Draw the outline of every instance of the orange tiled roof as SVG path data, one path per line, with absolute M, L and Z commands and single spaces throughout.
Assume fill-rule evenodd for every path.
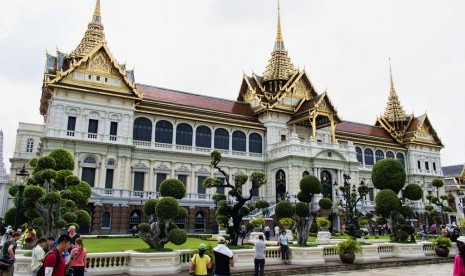
M 380 127 L 374 126 L 358 123 L 346 121 L 345 121 L 338 123 L 336 126 L 336 131 L 340 131 L 354 133 L 364 135 L 386 138 L 390 140 L 394 140 L 391 136 L 384 128 Z

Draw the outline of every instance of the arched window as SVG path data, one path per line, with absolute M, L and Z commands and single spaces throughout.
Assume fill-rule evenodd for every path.
M 139 224 L 142 223 L 142 214 L 140 210 L 134 209 L 136 210 L 131 211 L 130 215 L 129 216 L 129 228 L 127 229 L 131 229 L 135 226 L 139 227 Z
M 285 200 L 286 198 L 286 176 L 284 171 L 280 169 L 280 170 L 277 171 L 276 176 L 276 202 L 278 202 L 280 200 Z
M 363 158 L 362 149 L 360 147 L 356 147 L 356 151 L 357 159 L 359 163 L 363 164 Z
M 232 150 L 237 151 L 246 151 L 246 136 L 244 132 L 242 131 L 237 131 L 234 131 L 232 135 Z
M 200 211 L 196 213 L 195 218 L 195 232 L 205 232 L 206 226 L 206 217 L 205 212 L 201 211 Z
M 375 153 L 376 162 L 380 161 L 378 160 L 383 160 L 384 158 L 384 152 L 381 150 L 376 150 Z
M 302 175 L 302 177 L 304 177 L 310 175 L 308 171 L 304 171 Z
M 216 129 L 214 135 L 214 146 L 216 149 L 220 149 L 229 150 L 229 133 L 226 129 L 222 128 L 218 128 L 220 129 Z
M 386 158 L 394 158 L 394 153 L 391 151 L 387 151 L 386 154 Z
M 27 141 L 26 149 L 26 153 L 32 153 L 33 151 L 34 143 L 34 139 L 32 138 L 28 138 Z
M 192 127 L 188 124 L 184 123 L 180 123 L 176 128 L 176 144 L 181 145 L 185 145 L 192 146 L 192 142 L 193 132 Z
M 249 152 L 256 153 L 262 153 L 263 149 L 262 148 L 262 136 L 257 133 L 251 133 L 249 137 Z
M 397 153 L 396 156 L 397 160 L 400 161 L 404 168 L 405 168 L 405 158 L 403 154 L 401 153 Z
M 103 229 L 110 229 L 111 225 L 111 216 L 109 212 L 105 212 L 102 214 L 101 227 Z
M 372 165 L 374 164 L 373 151 L 370 149 L 368 148 L 364 150 L 364 154 L 365 164 L 368 165 Z
M 167 143 L 171 144 L 173 139 L 173 127 L 171 123 L 165 120 L 161 120 L 156 123 L 155 138 L 155 142 L 162 143 Z
M 135 119 L 134 123 L 133 132 L 133 140 L 144 141 L 149 141 L 149 142 L 153 139 L 151 138 L 152 132 L 152 123 L 150 119 L 144 117 L 140 117 Z
M 196 128 L 196 147 L 200 147 L 211 148 L 211 129 L 206 126 L 200 126 Z

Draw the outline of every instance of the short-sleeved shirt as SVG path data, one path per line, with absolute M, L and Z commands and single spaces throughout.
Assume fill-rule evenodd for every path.
M 87 254 L 87 252 L 85 248 L 84 247 L 80 248 L 81 247 L 76 247 L 72 249 L 70 255 L 73 260 L 74 258 L 74 260 L 71 265 L 72 266 L 85 266 L 85 261 Z
M 285 235 L 281 234 L 279 237 L 279 241 L 281 245 L 288 245 L 288 237 Z
M 36 245 L 33 250 L 32 253 L 32 257 L 31 270 L 33 271 L 37 269 L 43 264 L 42 262 L 44 258 L 45 254 L 45 252 L 41 246 L 40 245 Z
M 264 253 L 266 246 L 263 240 L 257 239 L 256 241 L 255 239 L 255 244 L 254 248 L 255 252 L 255 259 L 265 259 L 265 253 Z
M 63 254 L 62 254 L 55 248 L 53 248 L 47 255 L 45 258 L 44 264 L 44 268 L 51 267 L 53 267 L 53 271 L 52 276 L 61 276 L 65 275 L 65 260 Z M 56 257 L 60 258 L 60 259 L 57 264 Z
M 13 251 L 14 253 L 17 247 L 17 245 L 16 241 L 10 240 L 6 242 L 5 243 L 3 246 L 2 251 L 3 255 L 9 255 L 8 249 L 12 244 L 13 246 Z
M 194 271 L 195 275 L 207 275 L 207 265 L 210 261 L 211 259 L 208 255 L 204 254 L 201 258 L 199 255 L 200 254 L 195 254 L 192 259 L 192 263 L 195 263 L 195 269 Z

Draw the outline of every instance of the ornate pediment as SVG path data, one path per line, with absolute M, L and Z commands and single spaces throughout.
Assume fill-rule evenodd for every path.
M 91 70 L 108 74 L 112 73 L 111 72 L 110 60 L 101 52 L 100 52 L 93 57 L 92 57 L 88 63 L 88 69 Z
M 157 171 L 170 171 L 171 169 L 165 165 L 163 164 L 161 164 L 154 169 Z

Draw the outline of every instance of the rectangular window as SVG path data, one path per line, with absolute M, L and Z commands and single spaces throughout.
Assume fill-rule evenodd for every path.
M 89 133 L 94 133 L 95 135 L 98 131 L 98 120 L 93 119 L 89 119 L 89 123 L 88 130 Z
M 204 186 L 203 185 L 203 181 L 208 177 L 204 176 L 198 176 L 197 195 L 198 194 L 206 194 L 206 190 Z
M 436 168 L 436 164 L 437 163 L 433 162 L 433 170 L 436 171 L 437 169 Z
M 225 189 L 223 188 L 225 187 L 217 187 L 216 189 L 216 193 L 219 194 L 224 194 Z M 218 178 L 221 182 L 222 183 L 224 184 L 225 183 L 225 179 L 223 178 Z
M 72 116 L 70 116 L 68 117 L 67 130 L 71 131 L 75 131 L 76 121 L 76 117 Z
M 428 172 L 429 170 L 429 162 L 425 162 L 425 168 Z
M 115 136 L 117 135 L 117 131 L 118 123 L 116 122 L 111 122 L 110 127 L 110 135 Z
M 420 171 L 421 169 L 421 162 L 419 159 L 417 162 L 417 167 Z
M 134 191 L 143 191 L 144 189 L 144 179 L 145 173 L 143 172 L 134 172 Z
M 81 180 L 86 182 L 92 187 L 94 187 L 95 183 L 95 173 L 96 169 L 94 168 L 83 167 L 82 169 L 82 173 Z
M 107 169 L 106 172 L 105 185 L 105 189 L 112 189 L 113 187 L 113 183 L 114 169 Z
M 167 178 L 167 174 L 163 173 L 157 173 L 156 176 L 156 192 L 159 192 L 160 190 L 160 186 L 161 182 L 165 180 Z
M 374 189 L 373 188 L 369 188 L 369 199 L 370 201 L 374 201 Z
M 281 135 L 281 141 L 285 141 L 286 139 L 286 135 Z
M 187 188 L 187 177 L 189 176 L 185 175 L 179 175 L 177 176 L 178 180 L 180 180 Z

